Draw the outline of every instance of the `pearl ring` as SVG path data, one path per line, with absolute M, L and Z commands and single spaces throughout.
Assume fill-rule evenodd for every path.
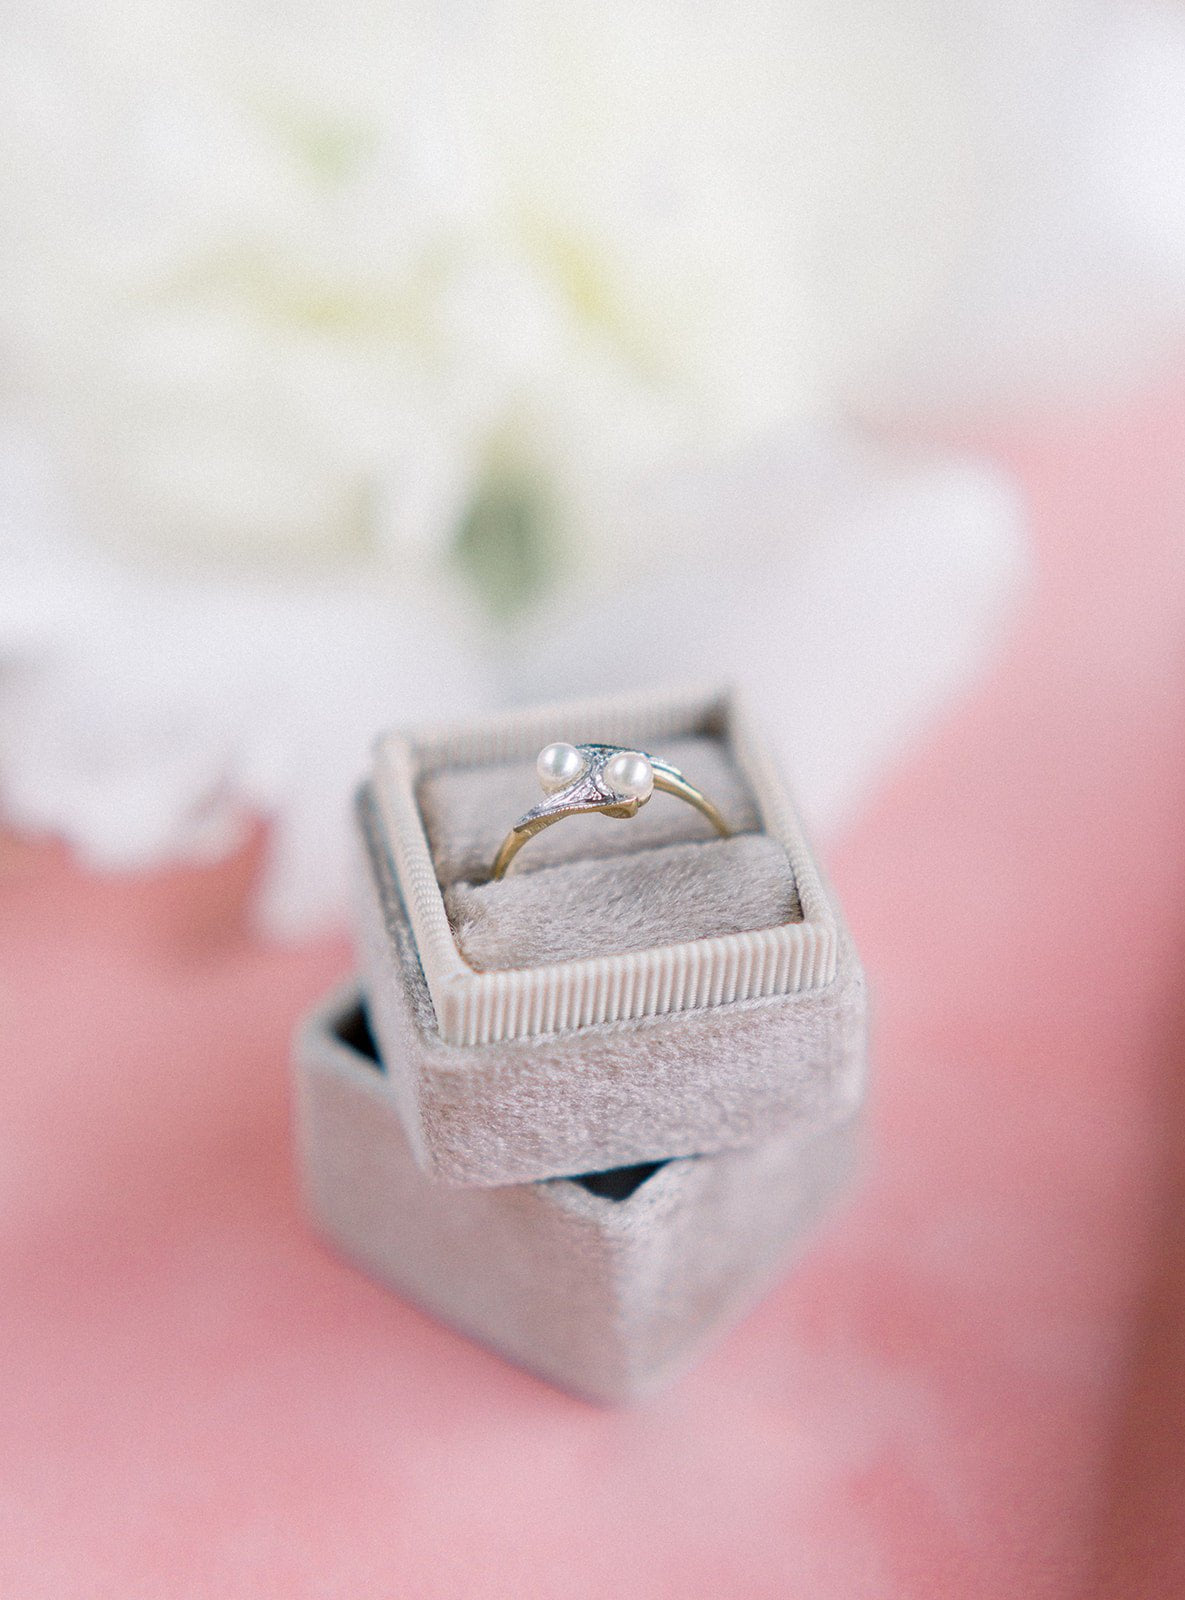
M 506 836 L 494 859 L 491 875 L 494 880 L 503 878 L 513 858 L 527 841 L 547 827 L 567 816 L 596 812 L 614 818 L 632 818 L 657 789 L 676 796 L 698 809 L 724 838 L 732 832 L 717 808 L 673 765 L 641 751 L 613 745 L 590 743 L 576 745 L 559 742 L 546 745 L 537 759 L 537 773 L 547 798 L 524 814 Z

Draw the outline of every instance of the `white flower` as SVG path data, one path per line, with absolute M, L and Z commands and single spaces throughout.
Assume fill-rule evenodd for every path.
M 731 453 L 790 424 L 915 381 L 919 366 L 966 390 L 976 376 L 958 353 L 958 329 L 976 325 L 962 297 L 953 329 L 947 288 L 969 271 L 991 280 L 1003 249 L 1040 285 L 1061 210 L 1047 171 L 1080 126 L 1074 84 L 1093 84 L 1121 34 L 1094 0 L 977 6 L 753 3 L 715 7 L 632 0 L 586 8 L 501 0 L 485 3 L 240 5 L 123 0 L 97 8 L 72 0 L 16 0 L 0 100 L 0 208 L 8 240 L 0 328 L 24 403 L 51 434 L 87 524 L 121 547 L 203 557 L 300 561 L 376 553 L 405 569 L 450 543 L 466 506 L 501 477 L 535 482 L 548 536 L 595 566 L 640 553 L 603 515 L 636 474 Z M 1047 221 L 1039 261 L 1023 239 L 1037 208 Z M 991 338 L 1015 355 L 1005 304 Z M 1076 311 L 1087 344 L 1097 304 Z
M 1 476 L 9 481 L 0 537 L 0 802 L 10 818 L 63 832 L 89 859 L 111 866 L 226 848 L 249 811 L 274 819 L 262 908 L 272 925 L 295 929 L 337 908 L 342 888 L 343 810 L 374 730 L 502 699 L 684 674 L 739 677 L 756 691 L 815 822 L 833 823 L 934 706 L 970 674 L 1012 603 L 1022 565 L 1013 495 L 989 470 L 948 460 L 915 464 L 853 444 L 850 416 L 920 414 L 1131 373 L 1180 333 L 1184 315 L 1185 29 L 1166 3 L 1117 8 L 1101 0 L 901 1 L 752 0 L 740 6 L 625 0 L 585 7 L 498 0 L 423 3 L 193 0 L 9 0 L 0 70 Z M 520 608 L 519 630 L 496 639 L 475 629 L 457 572 L 477 581 L 488 607 Z

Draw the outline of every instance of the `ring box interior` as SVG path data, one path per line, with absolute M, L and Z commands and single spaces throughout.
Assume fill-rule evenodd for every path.
M 424 1171 L 450 1184 L 493 1186 L 758 1145 L 778 1134 L 817 1132 L 849 1118 L 862 1098 L 866 996 L 859 962 L 783 786 L 743 708 L 729 695 L 713 693 L 605 700 L 507 714 L 475 725 L 385 737 L 357 806 L 359 943 L 376 1033 L 414 1158 Z M 596 815 L 565 819 L 526 844 L 505 879 L 491 882 L 490 863 L 509 827 L 540 797 L 534 755 L 552 739 L 616 743 L 670 759 L 720 808 L 734 833 L 721 839 L 698 810 L 659 793 L 629 821 Z
M 438 1317 L 529 1370 L 582 1397 L 606 1404 L 634 1400 L 669 1381 L 766 1290 L 848 1175 L 857 1131 L 850 1117 L 820 1129 L 803 1123 L 741 1151 L 647 1163 L 506 1187 L 464 1189 L 439 1185 L 425 1175 L 415 1159 L 371 1034 L 360 987 L 350 987 L 322 1003 L 298 1035 L 295 1064 L 298 1159 L 306 1207 L 319 1232 L 343 1255 Z

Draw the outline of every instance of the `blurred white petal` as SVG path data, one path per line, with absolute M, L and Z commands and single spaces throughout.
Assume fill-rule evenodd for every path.
M 884 770 L 901 761 L 933 714 L 981 670 L 1016 608 L 1026 571 L 1023 513 L 1013 484 L 989 464 L 959 459 L 901 460 L 818 431 L 801 434 L 794 448 L 770 449 L 729 473 L 682 478 L 654 496 L 633 522 L 642 544 L 663 548 L 669 521 L 698 533 L 664 568 L 582 606 L 571 596 L 526 641 L 520 657 L 523 687 L 566 695 L 655 682 L 732 682 L 745 687 L 795 783 L 803 810 L 820 834 L 834 833 Z
M 66 837 L 89 863 L 124 869 L 179 857 L 203 858 L 233 846 L 248 814 L 274 819 L 273 849 L 262 889 L 262 910 L 272 926 L 290 933 L 340 916 L 349 797 L 364 768 L 375 732 L 397 721 L 420 721 L 473 708 L 490 697 L 463 618 L 439 596 L 371 570 L 283 578 L 185 577 L 100 553 L 67 533 L 51 533 L 47 505 L 44 549 L 37 528 L 11 520 L 11 500 L 30 512 L 29 489 L 12 493 L 0 553 L 0 800 L 10 820 Z
M 1002 0 L 996 5 L 755 0 L 715 9 L 645 0 L 547 10 L 525 0 L 234 6 L 227 0 L 12 0 L 0 68 L 0 337 L 3 411 L 23 426 L 0 444 L 0 798 L 9 817 L 62 831 L 94 862 L 125 864 L 225 849 L 252 810 L 275 819 L 263 905 L 274 925 L 294 929 L 333 911 L 340 895 L 343 802 L 376 728 L 500 700 L 677 677 L 738 677 L 753 689 L 816 823 L 832 828 L 942 702 L 969 680 L 1009 616 L 1025 567 L 1013 490 L 985 465 L 943 459 L 907 461 L 860 444 L 840 418 L 930 416 L 1129 382 L 1179 350 L 1185 326 L 1185 21 L 1170 0 Z M 457 597 L 457 531 L 507 483 L 537 519 L 538 566 L 562 573 L 560 587 L 513 637 L 479 636 Z
M 1185 307 L 1185 240 L 1170 220 L 1185 158 L 1182 25 L 1164 0 L 1116 9 L 1102 0 L 1002 0 L 998 6 L 750 1 L 730 8 L 670 6 L 655 0 L 543 11 L 526 0 L 342 9 L 317 0 L 293 8 L 124 0 L 96 11 L 75 0 L 17 0 L 0 95 L 0 211 L 5 219 L 0 327 L 15 388 L 37 411 L 88 523 L 118 548 L 290 562 L 378 549 L 404 564 L 436 557 L 504 438 L 524 434 L 590 564 L 613 565 L 618 540 L 596 509 L 634 477 L 688 458 L 723 461 L 770 432 L 847 408 L 926 411 L 1086 381 L 1151 360 Z

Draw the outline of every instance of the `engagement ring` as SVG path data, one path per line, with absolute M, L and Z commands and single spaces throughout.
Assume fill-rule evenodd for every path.
M 632 818 L 657 789 L 680 798 L 701 812 L 721 836 L 728 837 L 731 831 L 718 809 L 673 765 L 647 753 L 615 745 L 589 743 L 577 745 L 559 742 L 544 747 L 537 760 L 538 777 L 548 798 L 527 812 L 506 836 L 495 857 L 491 875 L 494 880 L 502 878 L 517 853 L 528 840 L 548 826 L 568 816 L 597 812 L 613 818 Z

